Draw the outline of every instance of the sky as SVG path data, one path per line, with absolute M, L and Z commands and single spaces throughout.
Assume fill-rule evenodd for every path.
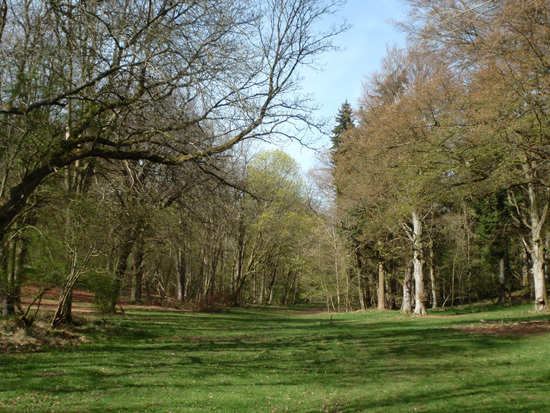
M 326 23 L 346 21 L 351 27 L 348 31 L 337 36 L 334 41 L 335 45 L 343 50 L 326 53 L 318 60 L 323 70 L 319 72 L 308 70 L 302 72 L 304 93 L 313 95 L 314 101 L 321 109 L 318 115 L 333 121 L 341 105 L 347 100 L 355 109 L 362 90 L 362 86 L 368 76 L 378 70 L 381 59 L 385 56 L 387 48 L 394 45 L 405 46 L 405 36 L 396 29 L 390 19 L 400 21 L 406 17 L 405 5 L 399 0 L 348 0 L 346 5 Z M 296 143 L 292 143 L 282 148 L 299 162 L 305 172 L 315 165 L 315 152 L 303 147 Z M 326 138 L 319 140 L 318 146 L 328 147 L 330 144 Z

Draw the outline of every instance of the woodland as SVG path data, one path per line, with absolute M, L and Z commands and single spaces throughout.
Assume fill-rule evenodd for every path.
M 73 323 L 73 292 L 77 289 L 93 293 L 96 309 L 105 314 L 119 312 L 121 302 L 167 304 L 215 312 L 228 307 L 282 305 L 321 302 L 328 311 L 341 312 L 377 307 L 424 315 L 432 308 L 461 306 L 486 301 L 504 304 L 528 299 L 537 311 L 547 310 L 550 180 L 550 4 L 545 0 L 407 0 L 409 18 L 396 24 L 409 36 L 406 48 L 390 47 L 377 72 L 368 76 L 357 108 L 345 102 L 329 126 L 315 119 L 311 101 L 300 94 L 300 68 L 313 65 L 347 26 L 323 27 L 322 19 L 338 10 L 341 0 L 170 0 L 84 1 L 0 0 L 0 289 L 4 317 L 31 326 L 44 293 L 58 291 L 57 309 L 50 316 L 50 327 Z M 295 140 L 307 145 L 308 136 L 329 135 L 333 146 L 321 153 L 318 165 L 305 175 L 296 161 L 282 150 L 259 150 L 253 142 Z M 21 298 L 33 292 L 30 302 Z
M 423 315 L 431 307 L 461 304 L 490 299 L 504 303 L 518 297 L 531 297 L 536 310 L 547 310 L 548 186 L 550 43 L 550 7 L 547 1 L 418 1 L 409 1 L 411 15 L 399 25 L 410 37 L 406 49 L 389 48 L 378 72 L 367 80 L 359 107 L 355 111 L 345 102 L 337 116 L 338 124 L 334 131 L 332 160 L 337 205 L 349 252 L 353 251 L 351 268 L 356 271 L 362 306 L 374 305 L 375 289 L 378 308 L 401 307 L 403 311 Z M 362 276 L 366 271 L 372 274 L 370 279 Z

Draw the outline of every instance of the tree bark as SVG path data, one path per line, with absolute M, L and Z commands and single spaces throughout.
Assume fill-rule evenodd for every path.
M 438 300 L 437 287 L 435 271 L 435 257 L 433 244 L 433 240 L 430 238 L 429 245 L 429 270 L 431 287 L 432 299 L 432 308 L 438 308 Z
M 419 213 L 415 208 L 412 215 L 413 225 L 413 273 L 415 284 L 415 306 L 414 313 L 418 315 L 426 315 L 427 312 L 425 304 L 426 300 L 423 268 L 424 262 L 423 255 L 422 232 L 422 221 Z
M 264 304 L 269 306 L 272 302 L 274 294 L 274 285 L 276 280 L 277 270 L 275 267 L 272 271 L 272 275 L 268 284 L 267 288 L 267 292 Z
M 379 262 L 378 265 L 378 309 L 382 310 L 386 309 L 385 300 L 385 272 L 386 274 L 385 268 L 383 262 Z
M 176 256 L 177 261 L 176 266 L 177 274 L 176 272 L 177 280 L 177 299 L 180 301 L 184 301 L 187 296 L 187 271 L 185 259 L 185 252 L 181 249 L 178 248 Z
M 544 267 L 545 267 L 545 252 L 542 232 L 547 216 L 549 204 L 546 199 L 539 214 L 539 208 L 540 201 L 534 184 L 528 183 L 530 229 L 531 241 L 530 251 L 532 263 L 532 270 L 535 294 L 535 310 L 542 311 L 548 307 L 548 299 Z M 529 165 L 524 165 L 524 169 L 528 175 L 531 171 Z
M 531 291 L 530 275 L 530 271 L 528 253 L 527 248 L 526 250 L 524 245 L 524 247 L 521 255 L 522 263 L 522 286 L 525 288 L 529 288 Z
M 361 311 L 362 310 L 366 309 L 366 302 L 365 298 L 363 282 L 361 274 L 359 274 L 358 277 L 358 294 L 360 306 Z
M 506 266 L 505 259 L 506 258 L 502 257 L 499 260 L 499 285 L 500 295 L 499 300 L 500 304 L 505 304 L 506 300 Z
M 26 263 L 29 250 L 29 242 L 27 237 L 24 232 L 24 227 L 34 223 L 34 218 L 27 216 L 17 222 L 14 226 L 15 234 L 8 240 L 4 243 L 0 245 L 0 295 L 2 299 L 2 312 L 5 318 L 16 314 L 16 309 L 21 307 L 21 283 L 23 279 L 24 269 Z
M 357 254 L 356 252 L 355 257 L 357 269 L 358 285 L 358 293 L 359 297 L 360 309 L 363 310 L 367 308 L 365 293 L 365 288 L 363 278 L 363 268 L 361 259 L 358 252 Z
M 146 223 L 142 221 L 138 221 L 132 228 L 128 228 L 119 252 L 118 260 L 110 289 L 108 298 L 109 302 L 107 303 L 106 310 L 112 313 L 116 313 L 116 304 L 118 300 L 123 277 L 126 273 L 128 266 L 128 260 L 136 243 L 142 235 L 142 233 L 145 229 Z
M 133 273 L 133 277 L 131 291 L 131 301 L 134 302 L 138 302 L 138 303 L 142 301 L 142 295 L 143 269 L 144 250 L 143 245 L 143 240 L 140 240 L 137 245 L 134 257 Z
M 69 325 L 73 323 L 72 314 L 72 309 L 73 285 L 68 285 L 63 288 L 59 301 L 57 309 L 51 324 L 52 328 L 54 328 L 62 324 L 67 324 Z
M 73 254 L 70 266 L 70 273 L 62 290 L 57 309 L 51 323 L 52 328 L 54 328 L 61 324 L 72 324 L 72 306 L 73 288 L 87 266 L 93 254 L 93 249 L 90 249 L 81 264 L 79 265 L 77 261 L 77 253 Z
M 403 295 L 402 312 L 409 315 L 412 311 L 411 299 L 413 271 L 414 266 L 412 260 L 410 260 L 405 273 L 405 277 L 403 283 Z
M 534 283 L 535 299 L 535 308 L 538 312 L 544 310 L 548 305 L 548 296 L 547 294 L 544 267 L 545 260 L 544 255 L 544 248 L 540 239 L 533 234 L 531 255 L 533 264 L 532 269 Z

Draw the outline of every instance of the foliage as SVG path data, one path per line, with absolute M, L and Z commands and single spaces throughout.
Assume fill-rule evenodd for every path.
M 350 105 L 346 100 L 342 105 L 337 114 L 335 119 L 336 121 L 336 126 L 332 130 L 332 134 L 331 138 L 333 149 L 338 149 L 341 145 L 344 138 L 343 137 L 344 133 L 355 126 L 353 118 L 353 112 Z
M 316 23 L 341 5 L 339 0 L 278 1 L 270 0 L 146 2 L 135 0 L 124 3 L 52 3 L 12 0 L 1 6 L 0 90 L 0 261 L 6 264 L 2 270 L 2 295 L 17 299 L 18 265 L 7 264 L 14 250 L 22 262 L 24 249 L 10 235 L 34 204 L 35 196 L 50 178 L 63 177 L 66 194 L 87 194 L 94 177 L 99 202 L 116 198 L 126 207 L 132 198 L 140 206 L 140 191 L 132 191 L 135 182 L 152 175 L 151 183 L 162 174 L 161 168 L 150 167 L 148 163 L 175 166 L 191 163 L 216 176 L 213 165 L 235 145 L 250 139 L 274 139 L 287 134 L 284 124 L 292 124 L 298 132 L 293 137 L 299 140 L 306 138 L 300 131 L 323 126 L 310 117 L 307 99 L 299 95 L 298 68 L 314 63 L 316 56 L 332 48 L 332 38 L 346 28 L 337 26 L 320 32 Z M 119 286 L 134 245 L 143 245 L 140 234 L 128 229 L 123 210 L 117 213 L 122 229 L 112 272 L 115 286 Z M 113 164 L 127 169 L 126 193 L 121 193 L 121 185 L 109 186 L 108 172 L 113 172 Z M 173 177 L 166 174 L 167 187 L 175 188 Z M 65 295 L 68 301 L 72 285 L 69 281 Z M 140 227 L 144 225 L 142 217 L 136 217 Z M 165 203 L 176 202 L 171 196 Z M 5 313 L 14 312 L 8 305 Z M 156 263 L 166 268 L 166 262 Z
M 491 2 L 465 2 L 410 0 L 410 17 L 399 25 L 409 34 L 409 45 L 404 49 L 390 48 L 378 72 L 369 75 L 356 116 L 359 122 L 335 152 L 335 181 L 339 192 L 338 205 L 349 233 L 350 245 L 357 251 L 375 250 L 379 244 L 389 250 L 396 238 L 407 237 L 412 243 L 411 255 L 415 271 L 415 290 L 422 290 L 424 261 L 428 257 L 433 303 L 451 297 L 452 304 L 457 290 L 461 299 L 491 295 L 491 288 L 503 301 L 507 290 L 520 288 L 519 278 L 525 286 L 527 264 L 531 266 L 532 284 L 536 309 L 544 309 L 548 303 L 543 248 L 548 232 L 546 221 L 550 199 L 547 173 L 548 135 L 547 115 L 549 86 L 548 65 L 548 3 L 538 0 Z M 452 234 L 447 241 L 438 243 L 422 232 L 426 218 L 435 210 L 442 210 L 457 222 L 450 222 L 462 239 Z M 472 202 L 476 216 L 461 223 L 464 199 Z M 400 271 L 406 273 L 407 260 L 401 260 Z M 445 228 L 432 228 L 432 234 L 447 232 Z M 373 258 L 364 256 L 357 264 Z M 529 264 L 524 255 L 524 248 L 529 254 Z M 437 220 L 437 225 L 450 221 Z

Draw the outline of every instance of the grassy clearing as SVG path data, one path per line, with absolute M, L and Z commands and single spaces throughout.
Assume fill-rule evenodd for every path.
M 125 316 L 112 318 L 106 327 L 85 329 L 86 341 L 77 347 L 57 348 L 37 353 L 0 355 L 0 411 L 89 411 L 268 412 L 273 411 L 314 412 L 318 411 L 341 412 L 455 412 L 550 411 L 550 333 L 532 334 L 477 334 L 455 328 L 483 325 L 480 320 L 502 322 L 506 325 L 533 320 L 549 320 L 550 316 L 530 313 L 530 305 L 508 308 L 481 309 L 440 313 L 428 318 L 404 316 L 396 312 L 373 311 L 332 315 L 324 314 L 306 315 L 286 310 L 234 310 L 228 313 L 206 314 L 175 312 L 132 311 Z

